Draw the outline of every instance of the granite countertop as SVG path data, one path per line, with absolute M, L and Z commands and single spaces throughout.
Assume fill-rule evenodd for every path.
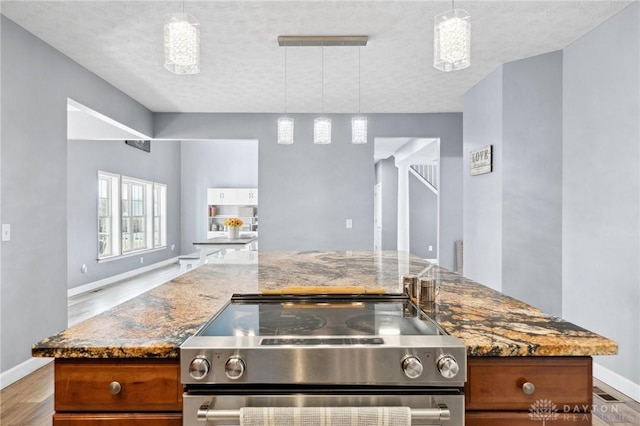
M 439 285 L 436 303 L 425 309 L 446 331 L 462 340 L 467 345 L 468 356 L 583 356 L 616 354 L 618 346 L 615 342 L 467 279 L 414 256 L 400 252 L 258 252 L 236 251 L 193 270 L 169 282 L 35 344 L 32 349 L 33 356 L 67 358 L 179 358 L 179 346 L 225 304 L 234 293 L 258 293 L 266 289 L 305 286 L 363 286 L 367 288 L 383 288 L 390 293 L 402 293 L 401 276 L 408 274 L 433 277 Z

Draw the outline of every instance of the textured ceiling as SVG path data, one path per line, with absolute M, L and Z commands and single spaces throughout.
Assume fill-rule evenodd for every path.
M 432 67 L 433 16 L 450 8 L 450 1 L 186 1 L 184 9 L 201 22 L 201 74 L 177 77 L 163 68 L 163 20 L 165 14 L 182 11 L 181 1 L 2 1 L 2 13 L 71 58 L 156 112 L 283 112 L 285 105 L 285 49 L 277 45 L 278 35 L 368 35 L 370 43 L 361 49 L 360 110 L 365 113 L 405 113 L 462 111 L 463 94 L 500 64 L 564 48 L 596 26 L 629 5 L 630 1 L 456 1 L 455 6 L 469 11 L 472 21 L 472 65 L 469 69 L 445 74 Z M 322 51 L 320 47 L 288 47 L 287 52 L 287 112 L 310 112 L 352 113 L 358 111 L 358 47 L 324 47 L 324 78 L 321 65 Z

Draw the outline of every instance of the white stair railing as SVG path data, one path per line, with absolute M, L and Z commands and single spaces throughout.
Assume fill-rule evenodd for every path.
M 438 181 L 439 174 L 438 171 L 438 164 L 420 164 L 418 165 L 411 165 L 409 169 L 411 172 L 413 174 L 436 194 L 438 193 L 439 182 Z

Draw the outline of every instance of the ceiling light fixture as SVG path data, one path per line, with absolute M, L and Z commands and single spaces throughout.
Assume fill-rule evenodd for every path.
M 363 144 L 367 143 L 367 117 L 362 116 L 360 115 L 361 97 L 361 60 L 360 56 L 361 51 L 359 46 L 358 51 L 358 116 L 352 118 L 352 144 Z
M 314 119 L 314 144 L 331 144 L 331 119 L 321 116 L 321 117 Z M 324 46 L 322 46 L 322 85 L 321 96 L 322 102 L 321 111 L 321 115 L 324 115 Z
M 200 72 L 200 44 L 199 23 L 197 19 L 191 15 L 184 12 L 184 0 L 182 6 L 182 13 L 165 14 L 164 35 L 164 45 L 165 61 L 164 65 L 166 69 L 175 74 L 196 74 Z
M 452 9 L 444 13 L 435 16 L 434 21 L 434 67 L 439 70 L 446 72 L 454 71 L 464 69 L 470 66 L 471 25 L 469 12 L 459 9 L 455 9 L 454 4 L 452 0 Z
M 294 128 L 294 118 L 286 117 L 287 109 L 287 49 L 285 46 L 285 70 L 284 75 L 285 79 L 284 102 L 284 111 L 285 117 L 278 118 L 277 129 L 277 144 L 293 144 Z

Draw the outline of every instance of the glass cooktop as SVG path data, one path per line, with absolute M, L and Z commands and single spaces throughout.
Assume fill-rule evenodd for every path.
M 403 335 L 441 335 L 446 334 L 428 317 L 406 298 L 398 297 L 387 300 L 382 297 L 357 299 L 351 298 L 344 299 L 323 297 L 300 300 L 281 297 L 274 297 L 264 300 L 258 297 L 249 301 L 233 299 L 207 324 L 202 328 L 198 335 L 205 336 L 288 336 L 287 343 L 291 344 L 291 337 L 299 337 L 300 344 L 383 344 L 382 339 L 368 336 Z M 282 342 L 277 338 L 263 340 L 264 345 L 277 345 Z M 314 339 L 305 339 L 306 336 L 314 336 Z M 326 339 L 319 339 L 315 336 L 324 336 Z

